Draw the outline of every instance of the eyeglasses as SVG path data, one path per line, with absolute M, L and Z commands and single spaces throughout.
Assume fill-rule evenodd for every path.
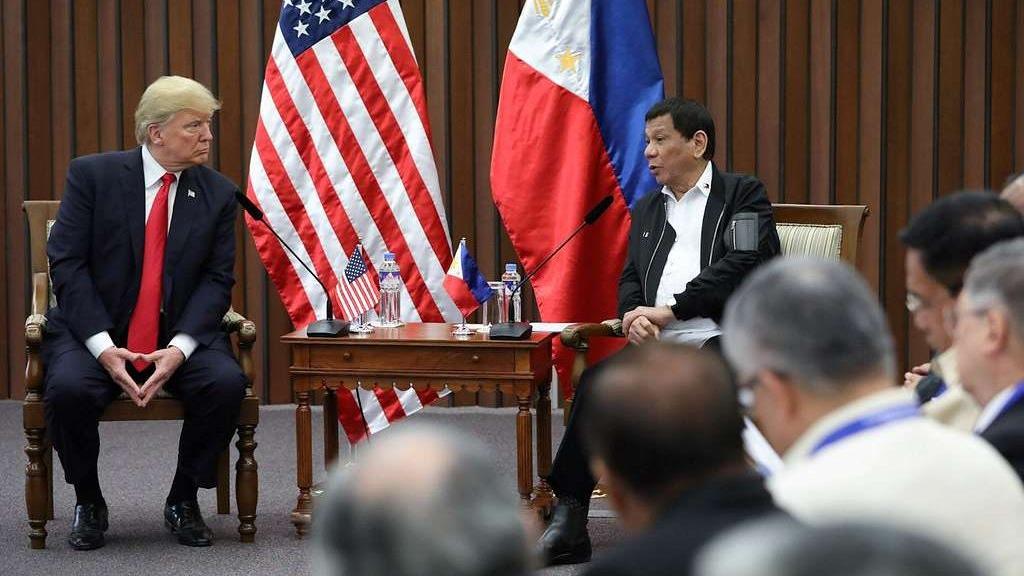
M 926 303 L 919 295 L 908 292 L 906 296 L 905 304 L 908 311 L 912 313 L 915 313 L 928 305 Z

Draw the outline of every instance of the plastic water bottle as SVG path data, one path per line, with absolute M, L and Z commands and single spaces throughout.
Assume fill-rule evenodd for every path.
M 516 263 L 507 263 L 505 266 L 505 271 L 501 278 L 504 285 L 505 296 L 504 303 L 510 308 L 506 314 L 507 321 L 514 322 L 520 322 L 522 317 L 521 312 L 521 291 L 516 291 L 513 296 L 512 292 L 521 280 Z
M 401 325 L 400 299 L 402 282 L 398 265 L 393 252 L 385 252 L 383 261 L 378 269 L 380 281 L 381 310 L 380 315 L 380 326 L 385 327 L 392 327 Z

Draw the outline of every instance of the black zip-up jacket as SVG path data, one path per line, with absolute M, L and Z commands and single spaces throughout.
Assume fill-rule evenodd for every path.
M 706 317 L 720 323 L 726 301 L 751 270 L 780 253 L 780 245 L 770 204 L 763 183 L 753 176 L 721 172 L 713 165 L 712 183 L 704 214 L 701 238 L 701 273 L 687 284 L 684 291 L 675 295 L 675 304 L 671 307 L 676 319 L 683 320 L 698 317 Z M 619 317 L 639 306 L 654 306 L 659 282 L 677 232 L 667 223 L 665 199 L 658 188 L 641 198 L 633 208 L 626 261 L 619 282 Z M 735 214 L 751 212 L 758 214 L 759 246 L 757 251 L 728 250 L 724 239 Z

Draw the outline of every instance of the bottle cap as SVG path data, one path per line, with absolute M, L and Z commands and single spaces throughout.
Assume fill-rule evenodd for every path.
M 505 267 L 505 271 L 508 272 L 517 273 L 517 265 L 514 263 L 506 263 Z

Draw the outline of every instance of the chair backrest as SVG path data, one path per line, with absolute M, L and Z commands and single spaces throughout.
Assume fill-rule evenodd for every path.
M 61 202 L 57 200 L 32 200 L 23 202 L 23 210 L 27 216 L 30 252 L 31 273 L 48 272 L 48 264 L 46 252 L 46 244 L 48 236 L 48 230 L 55 219 Z
M 773 212 L 784 255 L 812 255 L 843 260 L 856 267 L 858 263 L 858 254 L 862 236 L 864 222 L 869 212 L 866 205 L 827 205 L 773 204 Z

